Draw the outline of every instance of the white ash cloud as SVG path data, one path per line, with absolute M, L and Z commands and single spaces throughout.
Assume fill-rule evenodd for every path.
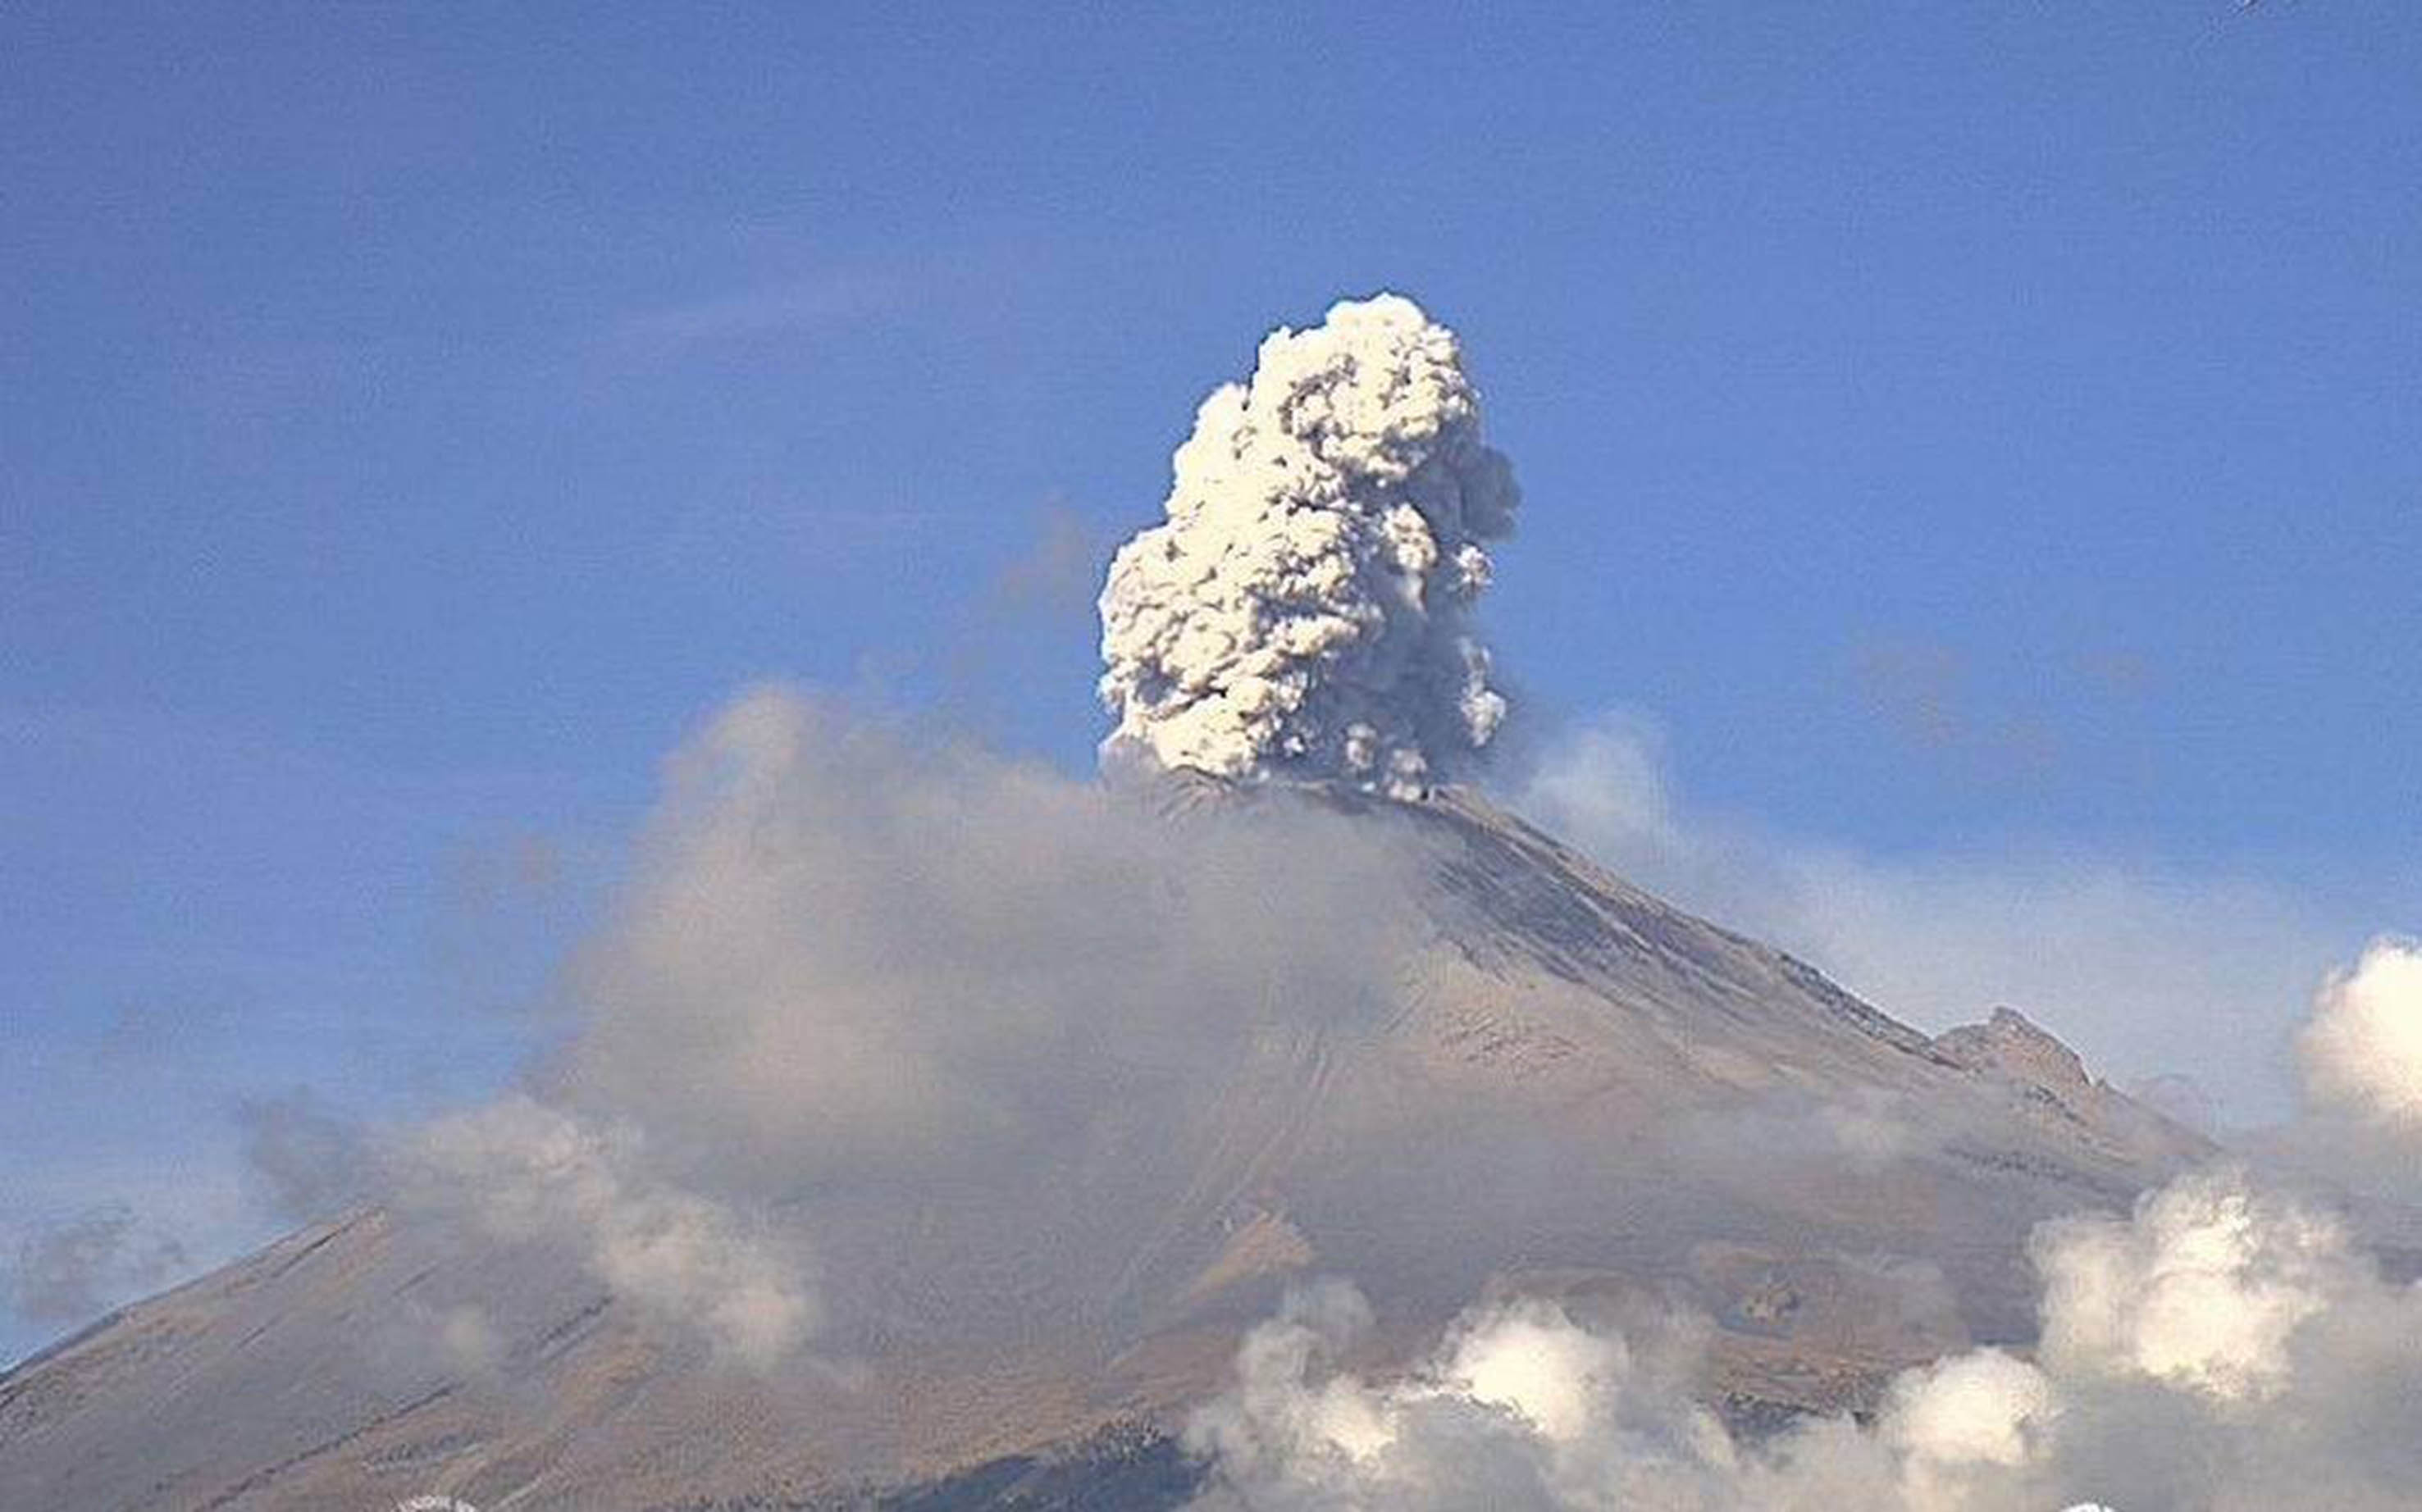
M 1518 495 L 1506 460 L 1482 441 L 1479 405 L 1454 335 L 1400 296 L 1336 304 L 1319 327 L 1267 336 L 1250 382 L 1221 385 L 1201 406 L 1191 436 L 1176 452 L 1166 523 L 1142 531 L 1115 554 L 1101 599 L 1104 699 L 1117 721 L 1104 754 L 1230 777 L 1338 780 L 1407 799 L 1471 771 L 1508 709 L 1471 623 L 1470 606 L 1491 580 L 1486 543 L 1510 534 Z
M 462 1219 L 488 1240 L 525 1244 L 572 1241 L 585 1267 L 613 1293 L 654 1313 L 694 1325 L 734 1362 L 762 1370 L 778 1364 L 807 1339 L 818 1320 L 807 1258 L 794 1239 L 745 1212 L 677 1187 L 647 1171 L 637 1130 L 596 1126 L 521 1094 L 443 1118 L 418 1129 L 393 1151 L 398 1199 L 409 1208 Z M 445 1326 L 449 1349 L 465 1344 L 464 1323 L 450 1314 Z M 482 1352 L 495 1353 L 494 1338 L 482 1338 Z

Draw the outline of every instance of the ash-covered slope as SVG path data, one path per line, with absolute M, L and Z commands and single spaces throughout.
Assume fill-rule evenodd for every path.
M 1215 1084 L 1176 1086 L 1142 1074 L 1032 1169 L 890 1201 L 878 1192 L 825 1200 L 813 1220 L 828 1326 L 809 1364 L 765 1375 L 734 1369 L 544 1253 L 480 1248 L 386 1209 L 354 1211 L 114 1317 L 0 1379 L 0 1506 L 93 1508 L 376 1507 L 444 1491 L 488 1509 L 807 1504 L 871 1485 L 906 1486 L 1112 1430 L 1150 1437 L 1223 1382 L 1236 1340 L 1295 1278 L 1349 1275 L 1378 1310 L 1381 1351 L 1411 1348 L 1481 1292 L 1507 1286 L 1586 1296 L 1651 1287 L 1717 1320 L 1711 1395 L 1743 1412 L 1856 1404 L 1892 1369 L 1971 1341 L 2024 1340 L 2032 1302 L 2020 1246 L 2041 1217 L 2125 1201 L 2205 1146 L 2100 1084 L 2015 1014 L 1937 1040 L 1891 1020 L 1789 957 L 1695 918 L 1622 882 L 1479 799 L 1449 790 L 1415 804 L 1269 788 L 1254 803 L 1358 805 L 1413 856 L 1427 936 L 1351 1010 L 1278 1011 Z

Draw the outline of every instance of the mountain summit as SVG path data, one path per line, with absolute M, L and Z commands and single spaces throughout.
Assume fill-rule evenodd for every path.
M 1417 924 L 1388 969 L 1342 1004 L 1278 1005 L 1207 1086 L 1134 1070 L 1026 1171 L 930 1185 L 906 1203 L 847 1193 L 813 1198 L 826 1326 L 806 1363 L 752 1372 L 659 1327 L 625 1295 L 543 1250 L 481 1244 L 390 1205 L 336 1214 L 212 1275 L 121 1312 L 0 1377 L 0 1504 L 92 1508 L 380 1507 L 439 1490 L 484 1507 L 613 1509 L 821 1504 L 884 1486 L 938 1505 L 999 1502 L 1030 1458 L 1157 1466 L 1159 1494 L 1185 1480 L 1166 1436 L 1226 1380 L 1239 1337 L 1297 1282 L 1350 1275 L 1374 1304 L 1379 1354 L 1410 1350 L 1476 1296 L 1519 1290 L 1578 1299 L 1678 1299 L 1714 1321 L 1706 1394 L 1740 1420 L 1864 1405 L 1892 1370 L 1971 1343 L 2027 1344 L 2034 1314 L 2023 1237 L 2046 1216 L 2126 1203 L 2209 1146 L 2090 1078 L 2065 1047 L 2014 1013 L 1933 1038 L 1890 1018 L 1789 956 L 1668 906 L 1466 790 L 1444 787 L 1417 802 L 1270 786 L 1241 800 L 1284 818 L 1345 808 L 1406 857 Z M 1230 805 L 1215 797 L 1167 822 L 1218 826 Z

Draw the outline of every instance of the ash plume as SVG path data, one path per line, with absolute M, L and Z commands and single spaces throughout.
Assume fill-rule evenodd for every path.
M 1453 334 L 1401 296 L 1336 304 L 1317 329 L 1279 329 L 1264 341 L 1250 381 L 1221 385 L 1201 406 L 1191 436 L 1175 453 L 1167 522 L 1140 532 L 1115 554 L 1101 599 L 1104 701 L 1117 721 L 1103 756 L 1239 779 L 1333 780 L 1407 799 L 1471 769 L 1508 710 L 1470 622 L 1470 606 L 1491 579 L 1486 542 L 1510 534 L 1518 496 L 1506 458 L 1483 443 L 1478 401 Z

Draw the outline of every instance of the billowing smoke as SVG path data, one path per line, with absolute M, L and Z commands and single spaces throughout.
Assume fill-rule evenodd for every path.
M 1315 330 L 1279 329 L 1263 343 L 1251 380 L 1221 386 L 1202 404 L 1191 437 L 1177 450 L 1165 523 L 1141 532 L 1116 553 L 1101 599 L 1104 700 L 1117 720 L 1104 755 L 1235 778 L 1334 780 L 1408 799 L 1468 772 L 1494 736 L 1508 709 L 1470 624 L 1470 605 L 1491 580 L 1486 542 L 1509 534 L 1518 496 L 1505 458 L 1483 443 L 1478 403 L 1453 334 L 1404 297 L 1385 295 L 1336 304 Z
M 1063 1151 L 1103 1099 L 1145 1080 L 1176 1083 L 1232 1068 L 1256 1025 L 1317 1022 L 1357 1011 L 1388 982 L 1405 894 L 1380 836 L 1344 814 L 1223 812 L 1216 823 L 1176 823 L 1109 788 L 963 747 L 936 747 L 792 691 L 766 687 L 736 701 L 679 754 L 634 887 L 576 973 L 589 1016 L 561 1062 L 563 1096 L 644 1125 L 690 1173 L 785 1196 L 800 1187 L 907 1182 L 967 1158 L 1009 1161 L 1039 1142 Z
M 1293 802 L 1173 820 L 1126 792 L 911 734 L 778 687 L 741 696 L 671 758 L 666 795 L 618 908 L 572 972 L 580 1015 L 523 1091 L 424 1125 L 378 1132 L 370 1158 L 378 1195 L 477 1249 L 512 1248 L 598 1285 L 671 1339 L 703 1340 L 720 1362 L 762 1372 L 833 1363 L 919 1327 L 952 1344 L 984 1327 L 1029 1327 L 998 1310 L 998 1290 L 1019 1266 L 1023 1303 L 1070 1318 L 1108 1305 L 1137 1259 L 1133 1238 L 1183 1176 L 1176 1143 L 1273 1032 L 1284 1037 L 1376 1011 L 1414 921 L 1385 828 Z M 358 1135 L 321 1126 L 300 1103 L 257 1117 L 256 1162 L 275 1191 L 325 1206 L 359 1188 Z

